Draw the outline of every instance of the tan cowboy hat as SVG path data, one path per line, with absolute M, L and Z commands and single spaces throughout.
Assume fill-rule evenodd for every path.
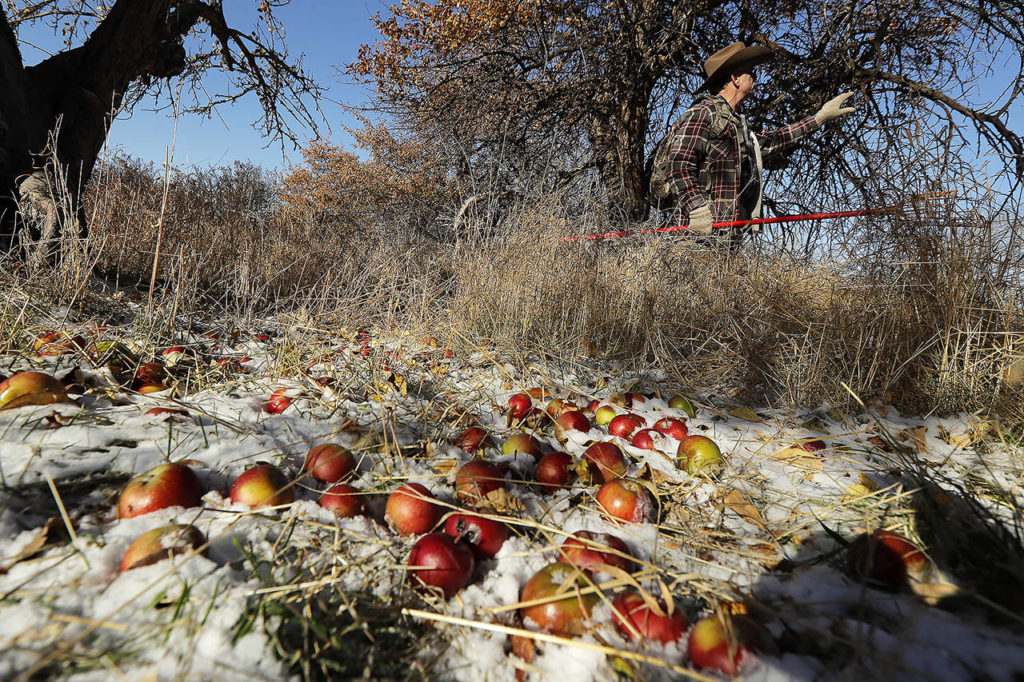
M 707 59 L 704 63 L 704 69 L 706 76 L 705 82 L 697 91 L 704 90 L 714 81 L 716 74 L 742 63 L 753 65 L 762 63 L 768 60 L 772 54 L 769 48 L 762 46 L 747 46 L 742 42 L 738 41 L 720 50 Z

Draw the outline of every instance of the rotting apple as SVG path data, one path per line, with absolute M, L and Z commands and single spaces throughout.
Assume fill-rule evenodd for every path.
M 395 531 L 402 535 L 414 535 L 428 532 L 437 524 L 442 515 L 442 508 L 436 504 L 436 498 L 422 485 L 418 483 L 407 483 L 398 487 L 389 497 L 386 504 L 385 517 L 388 522 Z
M 688 429 L 685 423 L 681 420 L 670 417 L 666 417 L 659 420 L 654 424 L 653 429 L 660 433 L 676 440 L 681 441 L 688 436 Z
M 561 414 L 568 411 L 579 410 L 579 408 L 574 402 L 558 398 L 550 400 L 544 409 L 551 419 L 557 420 Z
M 587 627 L 592 609 L 597 605 L 600 596 L 595 592 L 582 593 L 589 586 L 582 571 L 565 563 L 556 562 L 541 569 L 525 584 L 521 592 L 520 601 L 526 603 L 518 612 L 527 624 L 532 623 L 553 634 L 573 636 L 583 634 Z
M 629 439 L 635 431 L 644 427 L 644 421 L 640 418 L 631 414 L 623 414 L 617 416 L 608 423 L 608 430 L 609 434 L 626 439 Z
M 642 523 L 649 520 L 654 510 L 654 503 L 650 492 L 642 485 L 635 481 L 623 480 L 610 480 L 603 484 L 596 495 L 597 504 L 606 517 L 613 521 L 622 521 L 630 523 Z
M 362 492 L 350 485 L 343 483 L 338 483 L 327 489 L 320 497 L 318 501 L 319 505 L 333 512 L 341 518 L 349 518 L 364 515 L 366 509 Z
M 295 498 L 294 489 L 283 472 L 275 466 L 267 462 L 258 462 L 238 476 L 230 487 L 229 496 L 232 502 L 244 504 L 253 508 L 264 506 L 275 506 L 291 504 Z
M 696 410 L 689 399 L 685 395 L 677 394 L 672 396 L 668 402 L 670 408 L 682 410 L 689 418 L 696 418 Z
M 469 546 L 443 533 L 430 533 L 417 540 L 410 553 L 408 562 L 409 578 L 414 584 L 427 589 L 435 588 L 441 591 L 446 599 L 450 598 L 470 582 L 475 564 L 472 550 Z
M 701 435 L 689 435 L 681 441 L 677 451 L 677 466 L 685 469 L 689 475 L 697 475 L 715 473 L 724 466 L 720 448 L 712 439 Z
M 545 455 L 538 461 L 535 473 L 535 479 L 543 491 L 550 492 L 566 486 L 573 476 L 574 470 L 574 458 L 566 452 L 556 451 Z
M 827 445 L 824 440 L 818 439 L 806 441 L 799 444 L 798 447 L 807 452 L 818 452 L 826 449 Z
M 861 534 L 847 547 L 846 564 L 848 571 L 855 578 L 892 588 L 906 587 L 912 582 L 919 582 L 928 575 L 931 565 L 925 553 L 915 544 L 903 535 L 891 531 L 879 530 L 869 534 Z
M 638 635 L 643 639 L 668 644 L 680 640 L 684 635 L 689 623 L 685 614 L 681 609 L 675 608 L 670 615 L 662 599 L 656 602 L 662 613 L 657 613 L 636 589 L 631 588 L 620 593 L 613 602 L 613 622 L 617 630 L 628 640 L 635 641 Z
M 348 479 L 354 474 L 357 462 L 354 455 L 347 449 L 338 444 L 330 443 L 322 443 L 311 448 L 304 463 L 303 470 L 315 480 L 328 483 L 334 483 Z
M 606 404 L 596 408 L 595 413 L 595 424 L 602 426 L 609 424 L 618 414 L 614 406 Z
M 51 375 L 36 371 L 26 371 L 15 374 L 0 382 L 0 410 L 12 409 L 27 405 L 45 405 L 60 402 L 73 402 L 68 396 L 64 384 Z
M 605 482 L 623 477 L 628 469 L 628 465 L 621 449 L 614 443 L 604 441 L 595 443 L 588 447 L 583 454 L 583 459 L 587 462 L 592 475 L 600 482 Z
M 577 531 L 566 538 L 561 547 L 558 561 L 592 572 L 601 565 L 609 565 L 630 573 L 634 572 L 636 568 L 635 557 L 625 542 L 615 535 L 588 531 Z
M 509 413 L 515 419 L 521 419 L 527 416 L 533 408 L 533 401 L 528 393 L 523 392 L 513 395 L 508 401 Z
M 509 527 L 504 523 L 472 513 L 462 512 L 450 515 L 445 522 L 444 531 L 447 535 L 466 543 L 471 547 L 475 559 L 479 561 L 492 558 L 496 555 L 510 535 Z
M 506 487 L 506 482 L 502 471 L 493 463 L 483 460 L 471 460 L 459 469 L 455 477 L 455 490 L 458 498 L 472 502 L 478 502 L 484 500 L 488 494 L 495 490 Z
M 173 524 L 150 530 L 138 537 L 129 547 L 123 556 L 120 566 L 122 572 L 135 568 L 150 565 L 165 559 L 197 549 L 206 543 L 206 538 L 197 527 L 187 524 Z
M 541 457 L 544 449 L 543 444 L 537 438 L 530 434 L 524 432 L 520 432 L 513 435 L 503 442 L 501 449 L 503 455 L 514 455 L 518 453 L 523 453 L 532 456 L 535 460 Z
M 776 649 L 775 642 L 765 628 L 748 617 L 743 615 L 720 612 L 704 617 L 696 623 L 690 632 L 688 643 L 688 654 L 691 661 L 696 667 L 713 669 L 730 676 L 735 675 L 752 652 L 761 653 L 774 653 Z
M 472 426 L 467 428 L 455 437 L 454 444 L 459 448 L 468 453 L 473 453 L 482 447 L 494 447 L 494 443 L 487 431 L 480 427 Z
M 199 478 L 191 468 L 181 463 L 173 462 L 159 465 L 129 481 L 120 495 L 117 506 L 117 515 L 120 520 L 130 518 L 165 508 L 177 506 L 189 508 L 200 506 L 204 488 Z

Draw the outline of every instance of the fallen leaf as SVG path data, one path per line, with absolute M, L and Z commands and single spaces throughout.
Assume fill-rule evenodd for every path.
M 822 471 L 824 462 L 823 458 L 815 455 L 815 453 L 808 452 L 799 447 L 794 446 L 790 446 L 775 451 L 769 455 L 771 458 L 795 466 L 818 471 Z
M 945 582 L 937 582 L 933 583 L 913 583 L 910 588 L 915 594 L 923 598 L 926 603 L 933 606 L 937 604 L 941 599 L 948 598 L 956 595 L 961 592 L 959 586 Z
M 740 406 L 727 410 L 729 415 L 754 423 L 760 423 L 762 420 L 754 411 L 749 408 L 744 406 Z
M 526 508 L 523 502 L 504 488 L 498 488 L 487 493 L 484 497 L 484 505 L 498 512 L 523 512 Z
M 724 495 L 723 501 L 725 506 L 746 520 L 756 525 L 764 525 L 764 520 L 757 508 L 753 504 L 749 498 L 737 490 L 732 490 Z
M 15 556 L 5 559 L 3 564 L 0 567 L 0 575 L 6 574 L 13 566 L 22 561 L 29 558 L 37 553 L 53 539 L 54 530 L 58 530 L 64 528 L 63 522 L 58 517 L 50 517 L 41 528 L 40 527 L 32 538 Z
M 441 460 L 433 464 L 432 467 L 435 473 L 444 474 L 448 473 L 457 468 L 458 464 L 455 459 L 444 459 L 446 460 Z

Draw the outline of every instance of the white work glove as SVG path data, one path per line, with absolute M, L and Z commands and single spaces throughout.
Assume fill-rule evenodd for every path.
M 695 234 L 706 236 L 712 234 L 713 228 L 713 219 L 709 204 L 705 204 L 691 211 L 689 218 L 688 230 Z
M 819 126 L 838 117 L 851 113 L 856 110 L 852 107 L 842 107 L 843 102 L 855 93 L 847 92 L 839 95 L 828 101 L 815 115 L 815 121 Z

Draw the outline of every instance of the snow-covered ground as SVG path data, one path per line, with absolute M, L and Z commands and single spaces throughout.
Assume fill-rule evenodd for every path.
M 733 403 L 722 390 L 697 392 L 658 372 L 638 375 L 585 359 L 538 356 L 519 369 L 492 352 L 452 356 L 423 339 L 399 335 L 368 337 L 339 332 L 314 354 L 283 353 L 284 343 L 242 335 L 229 342 L 182 336 L 187 353 L 173 358 L 172 376 L 228 355 L 244 362 L 193 392 L 139 394 L 118 387 L 110 370 L 74 353 L 58 356 L 9 355 L 0 366 L 5 375 L 34 368 L 79 383 L 76 402 L 0 410 L 0 677 L 259 679 L 300 677 L 303 669 L 275 636 L 290 617 L 356 624 L 345 640 L 366 642 L 351 654 L 372 677 L 382 667 L 432 679 L 513 680 L 522 669 L 557 681 L 614 679 L 628 668 L 637 679 L 676 679 L 685 670 L 712 677 L 689 664 L 685 643 L 643 646 L 628 642 L 612 627 L 608 605 L 598 606 L 586 633 L 569 644 L 542 643 L 529 663 L 509 653 L 507 632 L 487 627 L 533 628 L 516 617 L 521 588 L 536 571 L 555 560 L 565 535 L 582 529 L 613 534 L 623 538 L 644 567 L 640 585 L 653 592 L 668 590 L 693 623 L 719 603 L 742 602 L 776 639 L 780 653 L 746 661 L 745 679 L 1020 679 L 1024 674 L 1024 631 L 1012 599 L 1003 604 L 1007 614 L 948 570 L 939 556 L 926 582 L 901 591 L 868 587 L 846 574 L 843 543 L 867 529 L 887 528 L 921 539 L 919 476 L 973 483 L 971 502 L 1006 524 L 1022 500 L 1022 453 L 1007 443 L 977 445 L 985 423 L 971 415 L 919 418 L 872 404 L 856 415 L 824 407 L 786 411 Z M 615 525 L 599 514 L 592 487 L 579 484 L 551 495 L 530 486 L 532 458 L 489 449 L 476 454 L 509 465 L 511 498 L 499 510 L 516 529 L 495 559 L 479 563 L 473 582 L 447 602 L 411 589 L 403 571 L 413 539 L 395 535 L 382 520 L 386 494 L 405 481 L 420 482 L 444 502 L 455 506 L 454 473 L 473 456 L 453 445 L 454 436 L 472 422 L 490 429 L 498 445 L 516 430 L 531 430 L 548 445 L 579 457 L 591 441 L 616 440 L 632 459 L 628 476 L 642 479 L 657 495 L 657 522 Z M 675 440 L 659 440 L 663 452 L 636 449 L 597 426 L 559 445 L 550 427 L 528 428 L 507 420 L 509 396 L 533 388 L 585 405 L 633 391 L 647 398 L 629 409 L 651 425 L 663 416 L 687 417 L 666 400 L 684 391 L 698 408 L 688 430 L 711 437 L 724 452 L 725 470 L 715 478 L 687 476 L 674 462 Z M 367 492 L 372 518 L 339 519 L 316 504 L 323 486 L 303 477 L 296 484 L 298 502 L 285 509 L 252 511 L 227 499 L 229 483 L 256 460 L 277 463 L 295 479 L 312 444 L 338 442 L 362 457 L 355 486 Z M 115 502 L 127 479 L 168 460 L 188 460 L 207 488 L 201 509 L 172 508 L 118 521 Z M 207 551 L 121 573 L 118 564 L 131 541 L 151 528 L 175 522 L 195 524 L 210 541 Z M 414 630 L 418 646 L 401 661 L 383 660 L 381 613 L 391 613 L 394 627 Z M 946 487 L 944 496 L 930 489 L 954 522 L 963 515 L 964 491 Z M 284 386 L 299 396 L 283 414 L 264 411 L 270 393 Z M 374 623 L 360 634 L 360 605 L 375 603 Z M 146 415 L 154 405 L 186 409 L 190 416 Z M 827 449 L 808 453 L 788 446 L 822 438 Z M 128 338 L 129 330 L 112 328 L 86 340 Z M 609 655 L 609 649 L 641 653 L 655 661 Z

